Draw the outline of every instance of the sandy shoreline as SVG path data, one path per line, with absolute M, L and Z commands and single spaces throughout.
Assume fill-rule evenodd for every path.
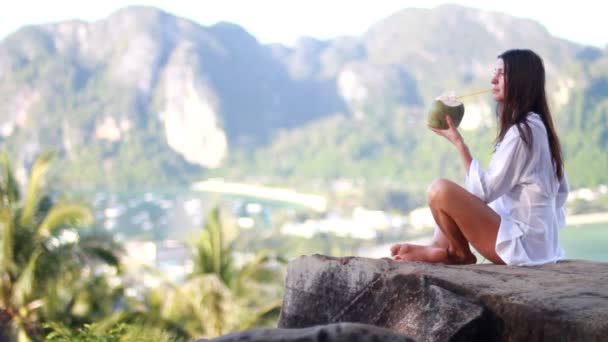
M 583 225 L 599 223 L 608 223 L 608 212 L 602 212 L 598 213 L 592 213 L 575 215 L 571 215 L 566 217 L 566 222 L 567 226 L 578 225 Z

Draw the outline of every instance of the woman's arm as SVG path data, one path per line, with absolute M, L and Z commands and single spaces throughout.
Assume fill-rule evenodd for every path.
M 447 116 L 448 129 L 441 130 L 430 128 L 436 133 L 446 138 L 456 146 L 463 161 L 467 172 L 466 187 L 468 191 L 487 203 L 491 202 L 507 192 L 520 182 L 529 165 L 529 153 L 522 140 L 517 129 L 513 127 L 508 131 L 492 159 L 487 172 L 484 172 L 479 165 L 472 157 L 458 130 L 454 127 L 453 122 Z
M 468 147 L 465 142 L 458 130 L 455 126 L 450 116 L 446 116 L 446 120 L 448 125 L 448 129 L 437 129 L 430 127 L 435 133 L 448 139 L 451 143 L 455 145 L 461 157 L 464 164 L 465 169 L 465 173 L 468 174 L 473 159 Z
M 459 140 L 455 145 L 463 161 L 465 169 L 465 172 L 468 174 L 473 159 L 468 147 L 465 143 L 463 139 Z
M 474 160 L 471 165 L 466 181 L 467 190 L 475 195 L 487 203 L 490 203 L 523 182 L 530 169 L 534 167 L 530 162 L 531 154 L 521 138 L 517 129 L 514 127 L 508 130 L 496 151 L 492 157 L 487 172 L 482 170 L 478 162 Z

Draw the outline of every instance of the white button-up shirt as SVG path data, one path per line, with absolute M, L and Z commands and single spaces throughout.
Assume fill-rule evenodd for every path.
M 557 261 L 565 255 L 558 241 L 558 230 L 565 225 L 565 216 L 563 206 L 569 193 L 569 187 L 565 173 L 561 182 L 557 179 L 553 165 L 546 130 L 539 115 L 535 113 L 528 113 L 527 121 L 531 129 L 533 140 L 531 150 L 523 141 L 517 128 L 513 126 L 508 130 L 492 158 L 487 172 L 482 171 L 477 160 L 472 161 L 466 180 L 466 189 L 487 203 L 501 218 L 495 249 L 504 262 L 509 265 L 538 265 Z

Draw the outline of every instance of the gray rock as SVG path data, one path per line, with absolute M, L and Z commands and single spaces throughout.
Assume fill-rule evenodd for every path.
M 242 332 L 234 333 L 208 340 L 197 340 L 197 342 L 209 341 L 210 342 L 227 342 L 231 341 L 248 342 L 278 342 L 286 341 L 309 342 L 350 342 L 354 341 L 365 342 L 412 342 L 415 340 L 391 330 L 371 325 L 356 323 L 337 323 L 335 324 L 296 329 L 254 329 Z
M 286 291 L 279 321 L 279 328 L 301 328 L 341 322 L 358 322 L 387 328 L 421 341 L 495 340 L 504 341 L 605 341 L 608 334 L 608 264 L 584 261 L 566 261 L 538 267 L 515 267 L 484 264 L 480 265 L 452 266 L 421 263 L 397 262 L 389 259 L 337 258 L 315 255 L 297 258 L 290 263 L 286 283 Z

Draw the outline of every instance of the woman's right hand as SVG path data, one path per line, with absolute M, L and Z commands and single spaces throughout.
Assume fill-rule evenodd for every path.
M 437 134 L 449 140 L 452 144 L 457 145 L 463 142 L 463 138 L 454 124 L 450 116 L 446 114 L 446 121 L 448 125 L 448 129 L 437 129 L 432 127 L 428 127 Z

